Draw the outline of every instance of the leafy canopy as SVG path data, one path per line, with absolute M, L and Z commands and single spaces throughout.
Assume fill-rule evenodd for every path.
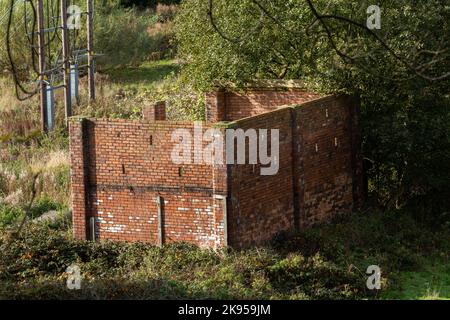
M 179 57 L 185 63 L 182 76 L 201 90 L 207 90 L 216 85 L 243 84 L 256 78 L 302 79 L 314 90 L 325 92 L 343 92 L 359 95 L 361 99 L 366 167 L 369 177 L 369 187 L 377 202 L 384 207 L 410 205 L 421 212 L 431 212 L 447 219 L 450 178 L 450 108 L 449 98 L 450 71 L 450 7 L 443 1 L 384 0 L 378 2 L 381 9 L 381 30 L 370 30 L 366 28 L 368 2 L 341 0 L 184 0 L 177 21 L 176 31 L 179 44 Z

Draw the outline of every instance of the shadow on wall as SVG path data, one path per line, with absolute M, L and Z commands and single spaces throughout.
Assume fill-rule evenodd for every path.
M 361 199 L 362 179 L 358 101 L 349 96 L 331 96 L 315 99 L 318 95 L 301 90 L 248 89 L 247 94 L 219 91 L 205 95 L 208 122 L 202 123 L 202 137 L 206 130 L 214 128 L 224 136 L 227 130 L 279 130 L 279 169 L 275 175 L 261 175 L 262 163 L 250 164 L 247 157 L 245 164 L 190 163 L 174 163 L 172 152 L 180 142 L 173 139 L 174 132 L 182 130 L 195 139 L 196 123 L 167 121 L 160 113 L 161 104 L 153 105 L 145 120 L 107 119 L 84 119 L 70 122 L 71 150 L 82 150 L 87 157 L 72 151 L 72 192 L 77 200 L 74 204 L 74 233 L 79 240 L 88 238 L 80 232 L 92 216 L 96 218 L 97 239 L 152 242 L 188 242 L 204 247 L 221 248 L 225 243 L 235 248 L 245 248 L 268 241 L 280 231 L 307 227 L 314 224 L 328 221 L 336 215 L 351 212 Z M 155 198 L 164 196 L 164 221 L 159 217 Z M 84 125 L 90 129 L 81 139 L 79 133 Z M 248 150 L 249 139 L 243 137 L 244 144 Z M 203 150 L 209 145 L 209 141 L 202 141 Z M 196 148 L 191 143 L 189 149 Z

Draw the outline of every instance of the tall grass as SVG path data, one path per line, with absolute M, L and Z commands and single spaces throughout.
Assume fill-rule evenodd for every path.
M 0 298 L 57 299 L 131 299 L 338 299 L 379 298 L 401 286 L 396 275 L 418 270 L 434 256 L 438 256 L 446 267 L 440 268 L 444 274 L 448 268 L 449 250 L 449 234 L 447 229 L 433 230 L 419 224 L 400 212 L 393 212 L 385 216 L 377 213 L 348 216 L 327 226 L 320 226 L 302 232 L 280 236 L 272 245 L 240 251 L 226 250 L 217 251 L 203 250 L 189 244 L 177 244 L 167 245 L 162 248 L 143 243 L 83 242 L 74 241 L 69 233 L 70 229 L 42 224 L 27 225 L 21 234 L 12 242 L 0 232 L 0 282 Z M 365 272 L 368 266 L 373 264 L 380 265 L 382 272 L 382 291 L 369 291 L 365 285 L 368 276 Z M 81 268 L 82 290 L 69 291 L 65 286 L 67 277 L 66 268 L 75 263 Z M 440 290 L 440 298 L 448 295 L 446 291 Z
M 39 129 L 40 118 L 38 97 L 22 102 L 16 100 L 10 78 L 0 78 L 0 203 L 21 207 L 27 204 L 30 192 L 29 186 L 35 174 L 39 174 L 36 186 L 37 198 L 50 197 L 65 206 L 69 207 L 69 174 L 68 139 L 64 124 L 64 113 L 62 91 L 58 91 L 56 101 L 57 130 L 47 135 L 42 135 Z M 111 76 L 104 74 L 96 74 L 97 99 L 95 103 L 88 101 L 87 84 L 83 77 L 80 86 L 80 104 L 74 107 L 74 114 L 102 118 L 141 118 L 142 107 L 163 99 L 168 101 L 168 115 L 170 119 L 195 119 L 201 117 L 196 114 L 197 110 L 203 110 L 201 97 L 179 82 L 176 75 L 177 66 L 172 60 L 163 62 L 149 62 L 137 68 L 127 68 L 119 72 L 113 72 Z
M 23 19 L 14 19 L 11 26 L 11 48 L 14 53 L 14 58 L 18 61 L 18 65 L 29 64 L 30 62 L 26 56 L 30 51 L 23 49 L 28 47 L 28 43 L 26 37 L 24 24 Z M 0 72 L 8 68 L 9 68 L 6 46 L 6 34 L 8 19 L 8 13 L 10 6 L 10 0 L 1 0 L 0 5 Z M 14 13 L 14 18 L 23 17 L 23 4 L 21 3 L 15 6 Z M 29 25 L 29 26 L 31 30 L 31 25 Z
M 174 38 L 170 21 L 176 12 L 176 6 L 160 6 L 158 10 L 149 10 L 143 11 L 132 8 L 124 8 L 120 6 L 118 1 L 95 1 L 94 36 L 95 52 L 103 55 L 98 61 L 97 67 L 102 68 L 118 67 L 131 64 L 137 65 L 156 53 L 163 57 L 174 56 Z M 31 77 L 31 49 L 26 35 L 24 19 L 24 4 L 21 2 L 15 7 L 10 36 L 11 49 L 15 63 L 23 78 L 27 79 Z M 0 22 L 0 73 L 10 68 L 6 47 L 6 35 L 8 15 Z M 86 47 L 86 16 L 81 17 L 81 27 L 78 31 L 79 37 L 75 47 L 81 49 Z M 0 5 L 0 18 L 7 12 L 10 4 L 10 0 L 1 0 Z M 59 38 L 54 38 L 52 50 L 55 55 L 61 46 Z M 32 28 L 30 7 L 28 6 L 28 22 L 27 26 L 29 32 Z M 81 10 L 85 10 L 85 1 L 76 1 L 76 5 L 80 6 Z M 55 2 L 54 12 L 59 13 L 58 1 Z M 73 31 L 69 31 L 70 36 L 74 35 Z M 46 7 L 47 0 L 44 0 L 44 7 Z

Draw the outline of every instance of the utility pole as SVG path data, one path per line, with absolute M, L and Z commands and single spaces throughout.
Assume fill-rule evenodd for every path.
M 41 127 L 43 132 L 45 133 L 48 131 L 47 122 L 48 118 L 47 109 L 47 79 L 45 75 L 46 70 L 45 47 L 45 36 L 44 15 L 43 0 L 37 0 L 37 8 L 38 30 L 38 44 L 39 66 L 40 95 L 41 122 Z
M 64 91 L 65 121 L 67 126 L 68 118 L 72 116 L 72 105 L 74 101 L 72 94 L 78 96 L 77 91 L 78 87 L 77 70 L 76 63 L 73 71 L 71 65 L 73 54 L 75 56 L 73 61 L 78 62 L 78 54 L 82 51 L 87 54 L 87 65 L 88 77 L 88 88 L 90 101 L 95 101 L 96 97 L 95 86 L 94 22 L 94 0 L 86 0 L 87 9 L 84 13 L 87 17 L 87 48 L 84 50 L 76 50 L 70 46 L 70 36 L 69 29 L 70 17 L 74 17 L 78 18 L 82 15 L 80 8 L 74 5 L 75 12 L 67 13 L 69 2 L 68 0 L 59 0 L 60 12 L 60 17 L 52 17 L 54 2 L 47 2 L 46 14 L 43 0 L 31 0 L 37 4 L 36 9 L 37 16 L 38 38 L 37 48 L 39 60 L 39 74 L 41 125 L 42 131 L 46 133 L 53 129 L 55 124 L 54 101 L 54 91 L 63 87 Z M 55 38 L 48 37 L 48 44 L 45 39 L 46 33 L 53 32 L 60 32 L 61 28 L 62 57 L 62 61 L 52 61 L 53 57 L 50 51 L 53 49 L 52 43 Z M 62 75 L 64 84 L 54 85 L 55 78 L 60 80 Z M 49 21 L 60 19 L 58 23 L 54 23 L 52 28 Z M 49 20 L 46 27 L 45 19 Z M 32 32 L 31 37 L 37 34 Z M 49 4 L 52 9 L 50 13 Z M 74 74 L 73 80 L 71 79 Z
M 88 41 L 87 45 L 88 63 L 88 79 L 89 93 L 89 97 L 91 101 L 95 101 L 96 97 L 95 88 L 95 82 L 94 75 L 95 77 L 94 54 L 94 45 L 93 40 L 94 36 L 93 31 L 93 14 L 94 16 L 93 0 L 87 0 L 87 35 Z
M 64 72 L 63 76 L 64 86 L 64 96 L 65 114 L 66 126 L 67 124 L 68 118 L 72 116 L 70 78 L 69 71 L 70 73 L 69 53 L 70 51 L 68 38 L 67 17 L 67 0 L 60 0 L 60 8 L 62 35 L 62 42 L 63 64 Z

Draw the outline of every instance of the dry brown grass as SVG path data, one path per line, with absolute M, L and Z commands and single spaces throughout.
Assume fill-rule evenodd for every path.
M 15 95 L 13 86 L 11 84 L 11 79 L 7 78 L 0 78 L 0 137 L 3 135 L 12 134 L 21 136 L 25 136 L 31 133 L 38 123 L 39 118 L 38 113 L 39 104 L 38 103 L 38 96 L 26 101 L 18 101 Z
M 178 11 L 178 6 L 176 5 L 172 5 L 158 4 L 156 8 L 156 13 L 158 16 L 160 21 L 167 22 L 165 21 L 170 21 L 174 19 Z
M 147 30 L 150 36 L 157 36 L 166 35 L 172 33 L 173 27 L 173 23 L 171 22 L 167 22 L 161 23 L 163 22 L 159 22 L 149 26 Z
M 68 137 L 64 129 L 64 114 L 62 90 L 56 92 L 56 113 L 58 130 L 46 136 L 41 135 L 39 130 L 40 126 L 39 105 L 38 97 L 20 103 L 15 97 L 11 80 L 4 78 L 0 78 L 0 203 L 5 202 L 14 206 L 26 204 L 26 200 L 30 193 L 27 188 L 33 180 L 33 176 L 39 173 L 39 178 L 36 185 L 37 198 L 45 196 L 63 204 L 69 205 L 69 168 Z M 168 118 L 173 119 L 189 119 L 193 116 L 189 111 L 199 101 L 191 89 L 176 81 L 177 77 L 164 78 L 170 75 L 168 68 L 161 67 L 161 63 L 151 63 L 140 68 L 131 68 L 124 71 L 127 77 L 112 81 L 109 76 L 97 73 L 96 78 L 97 99 L 95 103 L 90 103 L 88 97 L 86 78 L 82 78 L 80 82 L 80 102 L 73 110 L 74 115 L 101 118 L 140 118 L 142 107 L 155 101 L 166 100 L 168 104 Z M 138 81 L 147 80 L 146 72 L 153 81 L 148 80 L 144 86 Z M 164 73 L 162 77 L 153 77 L 156 72 Z

